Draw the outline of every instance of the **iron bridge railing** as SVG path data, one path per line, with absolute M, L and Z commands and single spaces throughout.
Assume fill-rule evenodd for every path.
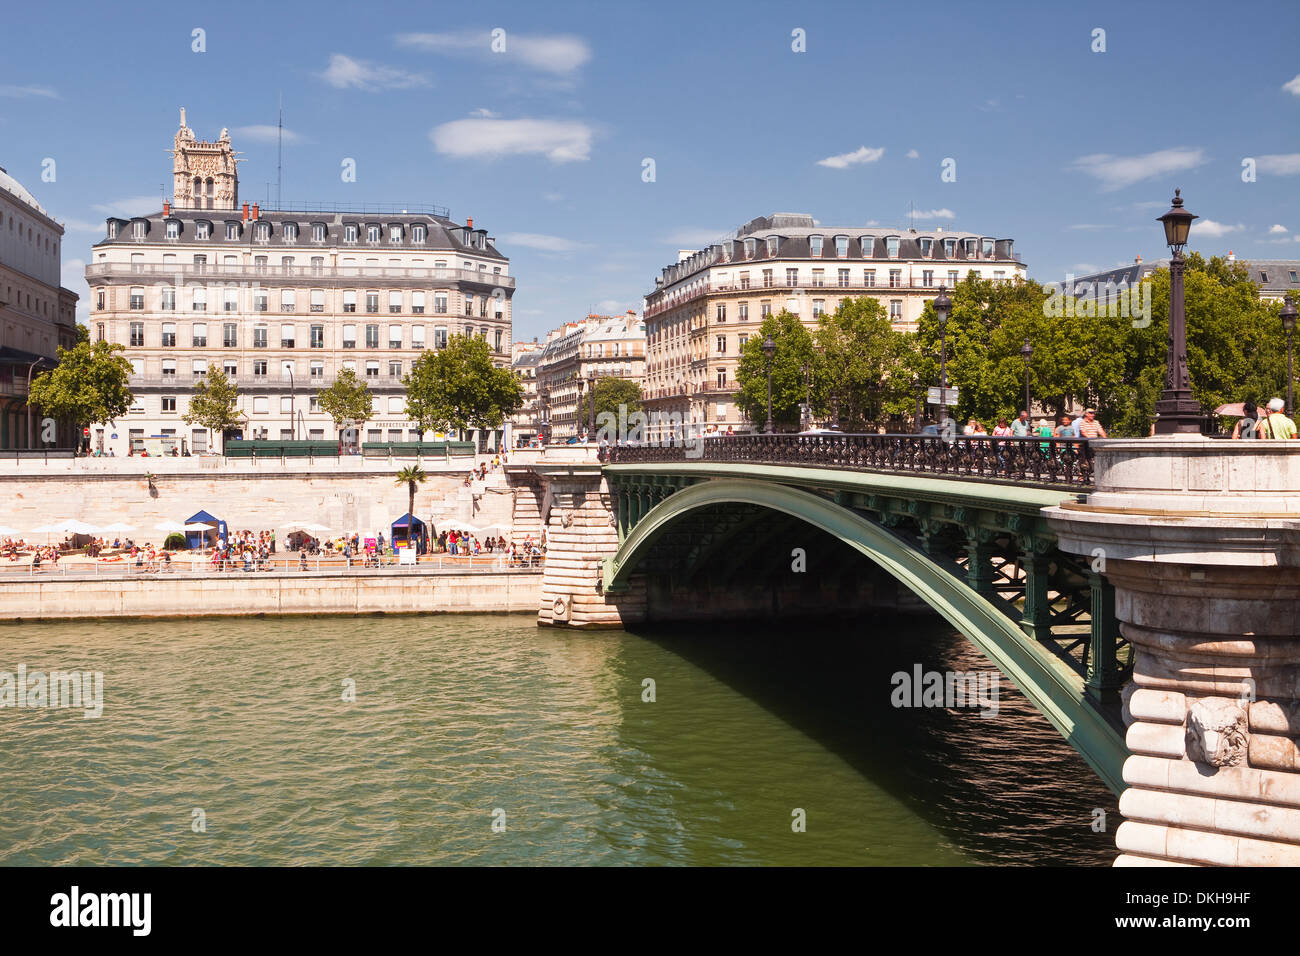
M 601 460 L 610 464 L 684 462 L 692 461 L 789 465 L 864 471 L 914 473 L 980 481 L 995 481 L 1026 485 L 1091 489 L 1093 482 L 1093 459 L 1088 440 L 975 436 L 925 436 L 909 434 L 842 434 L 828 435 L 764 434 L 756 435 L 703 437 L 684 444 L 679 437 L 675 442 L 612 445 L 602 451 Z

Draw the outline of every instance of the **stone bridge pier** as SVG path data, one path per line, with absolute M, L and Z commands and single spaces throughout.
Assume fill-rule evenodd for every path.
M 1125 690 L 1126 758 L 1120 809 L 1125 820 L 1116 830 L 1117 865 L 1300 865 L 1300 546 L 1300 442 L 1232 441 L 1170 437 L 1100 442 L 1096 447 L 1096 489 L 1085 501 L 1043 510 L 1064 551 L 1078 554 L 1115 586 L 1115 615 L 1136 656 L 1132 682 Z
M 538 619 L 538 625 L 583 628 L 616 628 L 642 620 L 645 612 L 644 583 L 617 594 L 617 602 L 602 590 L 602 571 L 604 560 L 618 551 L 619 535 L 611 493 L 593 449 L 576 446 L 567 449 L 548 448 L 545 458 L 531 468 L 542 481 L 542 501 L 539 508 L 547 537 L 547 552 Z

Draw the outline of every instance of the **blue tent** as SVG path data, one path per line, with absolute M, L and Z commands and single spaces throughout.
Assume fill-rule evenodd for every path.
M 428 534 L 425 522 L 407 513 L 391 524 L 391 542 L 394 549 L 402 547 L 416 546 L 418 554 L 427 553 Z
M 227 525 L 225 521 L 214 517 L 205 511 L 200 511 L 186 520 L 185 524 L 196 523 L 202 523 L 216 526 L 216 534 L 223 545 L 226 541 L 227 535 Z M 204 544 L 205 535 L 213 533 L 194 530 L 186 532 L 188 548 L 193 549 L 201 548 Z

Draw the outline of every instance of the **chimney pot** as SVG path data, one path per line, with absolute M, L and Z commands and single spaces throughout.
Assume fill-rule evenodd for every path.
M 170 203 L 164 200 L 163 206 L 163 210 L 164 216 L 170 216 Z
M 471 218 L 467 218 L 467 228 L 472 229 L 473 229 L 473 219 Z
M 259 205 L 255 202 L 252 207 L 252 218 L 256 220 L 260 218 Z
M 242 217 L 243 221 L 247 221 L 249 217 L 249 205 L 246 201 L 242 206 Z

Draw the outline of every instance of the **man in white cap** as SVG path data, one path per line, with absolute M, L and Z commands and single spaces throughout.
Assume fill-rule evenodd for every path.
M 1269 439 L 1295 439 L 1297 435 L 1297 429 L 1293 420 L 1286 416 L 1283 412 L 1285 405 L 1281 398 L 1272 398 L 1268 404 L 1269 414 L 1259 425 L 1259 432 L 1262 438 Z

